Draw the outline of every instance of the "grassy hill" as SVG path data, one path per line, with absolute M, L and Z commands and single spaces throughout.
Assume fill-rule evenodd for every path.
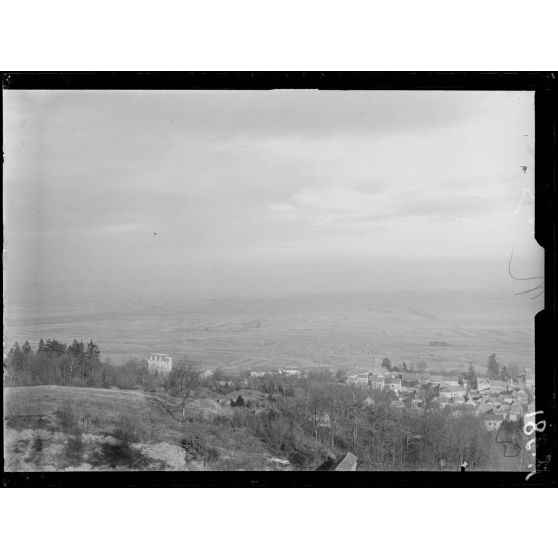
M 102 470 L 288 470 L 291 466 L 278 456 L 272 454 L 263 442 L 246 429 L 227 426 L 225 418 L 233 410 L 214 397 L 198 397 L 187 402 L 184 417 L 180 408 L 179 401 L 165 394 L 150 394 L 138 391 L 71 387 L 47 385 L 40 386 L 13 387 L 4 389 L 5 471 Z

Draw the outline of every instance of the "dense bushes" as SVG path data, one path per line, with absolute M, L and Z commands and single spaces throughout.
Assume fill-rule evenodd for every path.
M 398 409 L 391 406 L 391 397 L 384 392 L 372 392 L 373 404 L 365 404 L 366 391 L 341 384 L 315 380 L 301 380 L 297 382 L 296 397 L 278 397 L 268 401 L 262 410 L 234 404 L 232 417 L 219 417 L 213 423 L 235 428 L 246 428 L 258 437 L 275 454 L 282 454 L 297 468 L 307 469 L 315 466 L 319 456 L 328 451 L 338 455 L 348 450 L 358 456 L 359 468 L 366 470 L 404 470 L 437 469 L 458 470 L 462 460 L 468 461 L 472 469 L 498 468 L 494 464 L 500 461 L 494 450 L 503 450 L 495 434 L 486 431 L 480 418 L 471 414 L 453 412 L 451 408 L 441 409 L 437 403 L 433 393 L 426 391 L 420 395 L 425 402 L 420 409 L 408 408 Z M 516 468 L 522 462 L 518 459 L 501 464 L 499 468 Z M 508 442 L 516 440 L 506 430 L 501 436 Z M 519 425 L 514 425 L 514 431 L 520 431 Z
M 54 339 L 48 339 L 45 343 L 41 338 L 37 351 L 33 351 L 27 340 L 21 348 L 16 342 L 8 354 L 6 363 L 11 383 L 18 385 L 38 385 L 42 384 L 67 385 L 78 387 L 95 387 L 106 388 L 114 386 L 123 389 L 134 389 L 140 386 L 152 390 L 156 389 L 156 381 L 147 374 L 147 362 L 138 360 L 129 360 L 121 365 L 113 365 L 108 362 L 102 362 L 100 349 L 92 340 L 87 344 L 75 340 L 68 346 Z
M 185 452 L 185 459 L 186 463 L 193 461 L 203 461 L 204 464 L 213 462 L 219 460 L 219 452 L 213 447 L 209 446 L 198 436 L 194 436 L 192 437 L 184 437 L 180 443 Z

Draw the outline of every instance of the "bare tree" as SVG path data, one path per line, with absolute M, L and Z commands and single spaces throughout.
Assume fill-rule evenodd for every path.
M 197 361 L 193 361 L 179 360 L 169 376 L 169 381 L 172 393 L 176 394 L 181 400 L 181 404 L 182 416 L 185 417 L 185 410 L 186 402 L 194 389 L 200 385 L 201 363 Z

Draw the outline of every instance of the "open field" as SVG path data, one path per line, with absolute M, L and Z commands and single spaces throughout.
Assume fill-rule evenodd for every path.
M 4 388 L 4 450 L 6 471 L 104 470 L 241 470 L 245 468 L 260 470 L 285 469 L 285 464 L 277 456 L 273 456 L 262 442 L 244 429 L 212 424 L 218 417 L 230 413 L 231 409 L 220 404 L 215 397 L 201 397 L 188 401 L 184 419 L 180 411 L 178 401 L 164 394 L 150 394 L 134 391 L 56 386 L 31 386 Z M 193 453 L 187 447 L 198 444 L 199 440 L 202 446 Z
M 292 296 L 261 298 L 229 298 L 201 300 L 138 301 L 126 304 L 84 303 L 78 306 L 59 306 L 55 308 L 6 307 L 6 337 L 9 343 L 26 339 L 35 344 L 39 338 L 53 337 L 69 343 L 73 338 L 94 339 L 103 350 L 103 356 L 117 363 L 127 358 L 144 358 L 151 350 L 200 360 L 208 366 L 220 366 L 231 371 L 268 366 L 330 366 L 337 367 L 368 366 L 374 358 L 388 357 L 395 363 L 425 360 L 431 369 L 465 367 L 472 361 L 479 372 L 484 369 L 489 354 L 496 353 L 503 363 L 515 362 L 520 366 L 534 367 L 534 316 L 541 303 L 511 294 L 481 291 L 395 292 L 384 293 Z M 448 346 L 430 346 L 431 341 L 445 342 Z

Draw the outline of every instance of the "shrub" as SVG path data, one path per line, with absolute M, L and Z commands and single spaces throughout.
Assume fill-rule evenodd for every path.
M 236 401 L 231 400 L 231 407 L 241 407 L 245 406 L 245 402 L 241 395 L 239 394 L 236 400 Z
M 111 433 L 115 438 L 126 444 L 151 441 L 153 437 L 153 427 L 151 419 L 147 416 L 141 416 L 134 420 L 128 417 L 123 418 L 116 429 Z
M 123 444 L 128 445 L 131 443 L 135 443 L 139 441 L 139 439 L 135 431 L 126 427 L 120 427 L 112 430 L 112 436 L 118 440 Z
M 185 460 L 186 462 L 203 460 L 204 464 L 219 460 L 219 454 L 216 448 L 206 445 L 204 441 L 198 436 L 194 436 L 192 437 L 184 437 L 180 443 L 185 452 Z
M 64 432 L 68 433 L 72 431 L 76 428 L 77 424 L 77 419 L 72 402 L 68 400 L 60 405 L 55 412 L 56 419 L 61 428 Z
M 42 450 L 44 445 L 44 441 L 42 437 L 38 435 L 35 435 L 33 439 L 33 444 L 32 448 L 34 452 L 40 453 Z
M 66 454 L 69 459 L 75 464 L 80 464 L 82 456 L 84 447 L 81 430 L 79 428 L 75 427 L 69 435 L 67 441 L 66 450 Z
M 120 422 L 118 427 L 113 430 L 113 436 L 125 444 L 134 443 L 139 442 L 138 430 L 137 425 L 131 420 L 127 418 L 123 418 Z
M 132 466 L 142 461 L 142 456 L 140 452 L 131 448 L 127 442 L 123 442 L 120 444 L 115 445 L 106 443 L 101 445 L 101 454 L 95 456 L 93 464 L 99 466 L 121 467 Z
M 229 415 L 216 415 L 214 416 L 212 421 L 212 425 L 217 426 L 229 426 L 233 425 L 237 426 L 239 425 L 235 422 L 236 418 L 236 414 L 232 417 L 227 416 Z

